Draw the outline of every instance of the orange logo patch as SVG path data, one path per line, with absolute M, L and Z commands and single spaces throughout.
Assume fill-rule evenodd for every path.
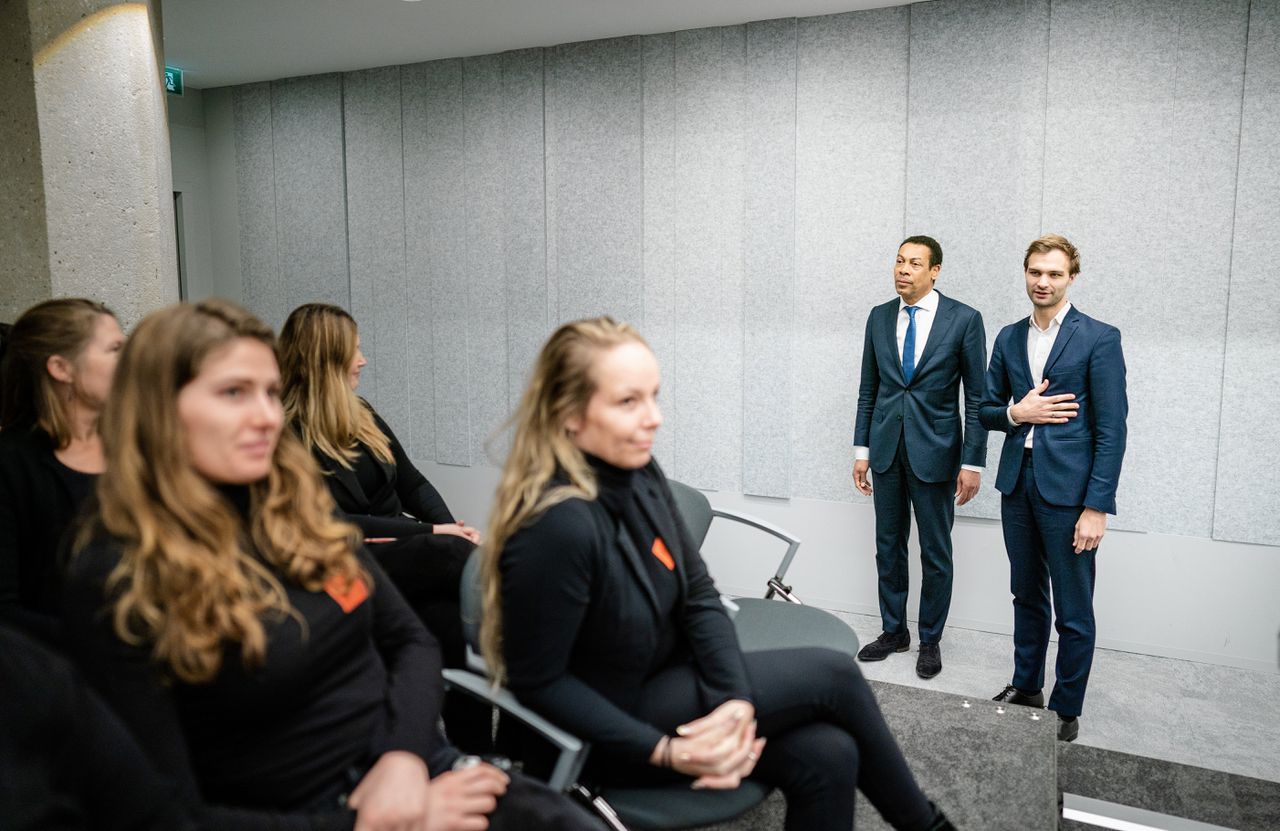
M 346 613 L 350 613 L 368 598 L 368 589 L 364 581 L 358 578 L 350 582 L 340 575 L 335 574 L 327 580 L 324 587 L 326 591 L 342 609 Z
M 675 566 L 675 562 L 661 537 L 656 537 L 651 548 L 651 553 L 669 570 L 674 570 Z

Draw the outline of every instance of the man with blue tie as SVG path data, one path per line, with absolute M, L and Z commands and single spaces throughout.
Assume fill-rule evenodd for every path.
M 942 670 L 940 643 L 951 600 L 953 571 L 951 534 L 955 506 L 965 504 L 977 493 L 986 455 L 986 432 L 977 421 L 987 349 L 981 315 L 974 309 L 939 293 L 934 287 L 942 265 L 942 247 L 929 236 L 911 236 L 900 245 L 893 272 L 898 298 L 873 308 L 867 320 L 855 430 L 854 484 L 861 493 L 874 496 L 879 603 L 882 619 L 882 634 L 858 653 L 860 661 L 877 661 L 910 648 L 910 636 L 905 622 L 908 587 L 907 545 L 913 507 L 919 532 L 922 567 L 917 675 L 930 679 Z M 965 416 L 962 424 L 959 409 L 959 386 L 964 382 Z M 874 473 L 874 489 L 867 474 Z
M 1107 515 L 1116 513 L 1115 495 L 1126 443 L 1126 372 L 1119 329 L 1082 314 L 1066 297 L 1080 270 L 1079 252 L 1066 238 L 1051 233 L 1032 242 L 1024 255 L 1025 288 L 1033 304 L 1032 316 L 1002 328 L 994 344 L 981 411 L 983 426 L 1006 433 L 996 484 L 1002 495 L 1002 527 L 1010 566 L 1014 611 L 1014 670 L 1011 682 L 994 700 L 1039 707 L 1046 703 L 1042 692 L 1051 618 L 1059 634 L 1054 688 L 1048 706 L 1059 716 L 1058 739 L 1075 740 L 1094 650 L 1095 624 L 1092 603 L 1098 545 L 1106 530 Z

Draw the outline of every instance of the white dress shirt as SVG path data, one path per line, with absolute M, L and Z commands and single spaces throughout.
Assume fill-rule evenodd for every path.
M 1034 385 L 1039 386 L 1043 379 L 1045 366 L 1061 328 L 1062 322 L 1072 306 L 1068 301 L 1053 318 L 1047 328 L 1041 329 L 1036 322 L 1034 311 L 1029 320 L 1027 340 L 1027 352 L 1030 369 Z M 1035 426 L 1029 429 L 1024 445 L 1026 449 L 1032 449 Z M 1011 413 L 1012 405 L 1007 409 L 1007 416 L 1012 426 L 1018 426 Z
M 913 366 L 918 368 L 933 325 L 941 296 L 933 289 L 916 303 L 915 324 L 914 357 Z M 897 353 L 900 364 L 903 358 L 905 339 L 911 316 L 906 310 L 909 304 L 900 298 L 896 333 Z M 855 460 L 869 460 L 869 447 L 855 446 Z M 982 467 L 970 465 L 962 465 L 963 469 L 981 473 Z

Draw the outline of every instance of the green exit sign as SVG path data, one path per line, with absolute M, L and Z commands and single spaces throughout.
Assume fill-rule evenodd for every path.
M 165 85 L 167 92 L 173 94 L 181 96 L 184 90 L 183 75 L 183 70 L 176 67 L 165 66 L 164 75 Z

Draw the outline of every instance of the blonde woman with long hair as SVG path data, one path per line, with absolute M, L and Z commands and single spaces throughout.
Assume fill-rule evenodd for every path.
M 513 445 L 498 487 L 485 554 L 484 652 L 493 671 L 526 704 L 593 745 L 585 775 L 605 785 L 680 781 L 694 788 L 735 788 L 748 776 L 781 788 L 786 796 L 788 831 L 848 831 L 854 824 L 855 785 L 896 829 L 943 829 L 952 827 L 919 790 L 852 656 L 825 649 L 791 649 L 744 654 L 712 580 L 680 516 L 651 448 L 663 418 L 658 403 L 660 376 L 657 361 L 636 330 L 605 317 L 566 324 L 543 347 L 514 420 Z
M 60 298 L 39 303 L 22 314 L 11 329 L 0 371 L 0 518 L 0 614 L 46 640 L 56 640 L 63 541 L 77 513 L 90 494 L 105 465 L 98 426 L 99 418 L 108 396 L 124 336 L 114 314 L 103 304 L 83 298 Z
M 440 493 L 413 464 L 393 431 L 368 402 L 356 394 L 362 368 L 366 365 L 355 320 L 340 306 L 311 302 L 292 311 L 280 333 L 280 350 L 285 418 L 322 467 L 333 498 L 348 520 L 360 527 L 372 553 L 433 634 L 440 640 L 446 666 L 463 666 L 465 645 L 460 618 L 459 587 L 463 567 L 480 538 L 476 529 L 454 518 Z
M 459 755 L 436 729 L 442 689 L 437 645 L 366 551 L 354 526 L 339 520 L 311 455 L 285 427 L 272 331 L 247 312 L 223 300 L 161 309 L 141 322 L 121 357 L 115 389 L 102 418 L 107 470 L 97 488 L 98 513 L 82 533 L 66 591 L 67 634 L 81 667 L 139 738 L 152 762 L 179 781 L 201 827 L 453 831 L 512 816 L 507 827 L 531 827 L 523 811 L 529 795 L 558 807 L 560 797 L 512 780 L 491 765 L 451 771 Z

